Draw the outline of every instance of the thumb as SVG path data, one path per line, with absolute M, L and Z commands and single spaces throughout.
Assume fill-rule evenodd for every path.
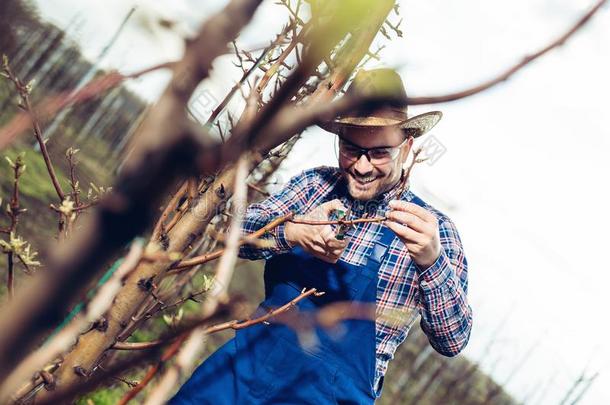
M 323 213 L 327 216 L 334 210 L 340 210 L 347 211 L 347 209 L 342 203 L 339 199 L 335 199 L 322 204 L 321 206 Z

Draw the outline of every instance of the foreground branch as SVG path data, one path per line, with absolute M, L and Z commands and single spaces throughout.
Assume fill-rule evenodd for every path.
M 248 155 L 244 155 L 238 162 L 235 177 L 235 189 L 233 199 L 233 216 L 230 226 L 225 251 L 219 262 L 215 272 L 214 283 L 210 295 L 205 302 L 202 309 L 203 316 L 207 317 L 216 312 L 220 304 L 228 303 L 228 287 L 232 278 L 238 254 L 242 220 L 247 206 L 247 178 L 249 171 Z M 187 337 L 175 363 L 165 373 L 154 390 L 147 399 L 146 404 L 150 405 L 163 404 L 168 398 L 183 372 L 188 372 L 202 347 L 207 335 L 205 328 L 197 328 Z
M 129 253 L 123 262 L 108 281 L 101 286 L 92 300 L 88 303 L 84 312 L 78 315 L 75 319 L 48 342 L 39 349 L 26 358 L 4 383 L 0 392 L 0 404 L 4 402 L 16 389 L 20 383 L 42 368 L 70 348 L 81 334 L 94 323 L 97 322 L 98 327 L 102 327 L 106 321 L 102 316 L 113 302 L 114 298 L 122 286 L 124 280 L 137 265 L 143 252 L 142 242 L 134 242 Z
M 242 26 L 248 23 L 261 0 L 234 0 L 204 25 L 197 38 L 188 43 L 183 60 L 177 65 L 171 82 L 157 103 L 149 112 L 135 137 L 134 152 L 124 166 L 115 186 L 88 217 L 89 221 L 71 241 L 55 249 L 45 273 L 35 279 L 0 313 L 0 381 L 4 381 L 7 374 L 22 358 L 44 331 L 61 321 L 65 310 L 80 287 L 87 284 L 107 259 L 139 233 L 150 223 L 161 198 L 178 176 L 193 172 L 192 163 L 198 153 L 202 161 L 209 161 L 214 154 L 212 139 L 197 137 L 185 130 L 186 116 L 184 107 L 200 81 L 207 76 L 213 60 L 225 50 L 226 43 L 235 38 Z M 78 378 L 71 370 L 58 378 L 73 379 Z

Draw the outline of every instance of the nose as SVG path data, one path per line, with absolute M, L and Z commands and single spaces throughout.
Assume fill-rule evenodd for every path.
M 354 164 L 354 168 L 355 172 L 359 175 L 364 176 L 371 174 L 374 168 L 365 154 L 362 154 L 359 158 Z

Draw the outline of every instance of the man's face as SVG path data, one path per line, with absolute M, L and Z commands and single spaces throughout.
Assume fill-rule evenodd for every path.
M 364 154 L 354 161 L 347 158 L 339 152 L 339 166 L 347 182 L 350 195 L 356 200 L 367 201 L 392 188 L 400 180 L 402 165 L 406 160 L 414 139 L 410 136 L 400 149 L 400 152 L 396 158 L 384 164 L 372 164 Z M 405 141 L 405 134 L 399 129 L 394 127 L 376 128 L 372 130 L 355 127 L 349 127 L 342 133 L 341 138 L 361 148 L 396 147 Z

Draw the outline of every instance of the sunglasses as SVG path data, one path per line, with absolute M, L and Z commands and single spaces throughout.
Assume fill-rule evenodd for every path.
M 398 156 L 400 152 L 400 148 L 407 142 L 408 138 L 403 141 L 399 146 L 391 147 L 363 148 L 340 137 L 338 139 L 338 147 L 339 155 L 350 162 L 355 162 L 359 160 L 362 155 L 366 156 L 370 163 L 374 165 L 382 165 L 395 160 Z

